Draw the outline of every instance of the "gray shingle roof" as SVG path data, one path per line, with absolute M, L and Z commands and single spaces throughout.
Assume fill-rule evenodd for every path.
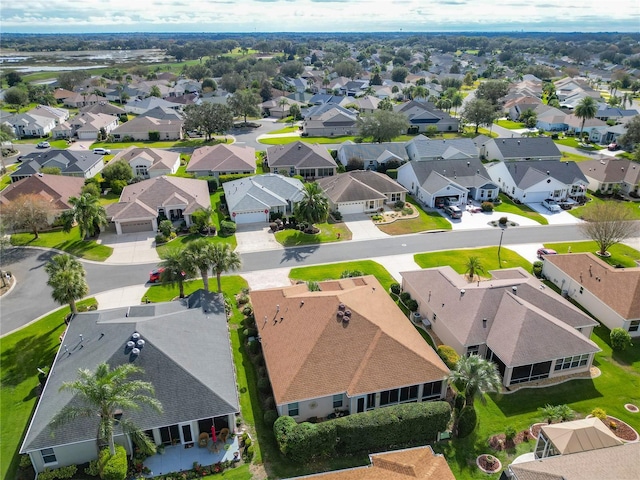
M 224 183 L 223 188 L 225 192 L 226 201 L 230 212 L 254 211 L 279 206 L 286 206 L 289 200 L 294 203 L 302 199 L 303 184 L 297 179 L 275 174 L 263 174 Z
M 532 158 L 561 157 L 560 151 L 551 138 L 547 137 L 521 137 L 519 138 L 502 138 L 494 139 L 488 143 L 494 142 L 504 159 L 521 158 Z
M 466 188 L 479 187 L 487 184 L 491 184 L 498 188 L 490 179 L 482 162 L 477 158 L 472 158 L 468 159 L 437 160 L 427 161 L 412 161 L 399 168 L 409 168 L 413 170 L 420 185 L 426 188 L 425 182 L 429 178 L 434 178 L 433 173 L 437 173 L 453 182 Z
M 526 189 L 542 181 L 549 176 L 554 178 L 567 185 L 570 185 L 580 181 L 587 185 L 588 181 L 576 163 L 572 161 L 544 160 L 532 160 L 524 162 L 504 162 L 510 174 L 519 188 Z
M 336 162 L 329 153 L 326 147 L 318 144 L 309 144 L 305 142 L 297 141 L 286 145 L 280 145 L 269 147 L 267 150 L 268 163 L 270 167 L 288 167 L 293 166 L 299 168 L 324 168 L 337 167 Z
M 449 149 L 457 150 L 462 157 L 467 158 L 478 158 L 478 149 L 472 140 L 467 138 L 463 139 L 437 140 L 432 140 L 422 135 L 419 135 L 406 144 L 414 144 L 418 154 L 421 159 L 443 158 L 446 151 L 449 156 L 453 152 Z
M 321 179 L 317 182 L 330 200 L 334 203 L 361 201 L 381 199 L 386 199 L 386 194 L 393 193 L 406 192 L 407 190 L 388 176 L 369 170 L 357 170 Z
M 163 414 L 145 408 L 124 413 L 143 430 L 188 421 L 235 413 L 239 409 L 226 315 L 222 298 L 216 294 L 196 292 L 194 296 L 204 296 L 191 309 L 181 302 L 172 302 L 144 305 L 78 314 L 71 322 L 55 360 L 45 388 L 22 446 L 21 452 L 94 439 L 97 425 L 96 419 L 77 419 L 52 432 L 48 424 L 55 414 L 66 405 L 80 401 L 68 391 L 58 391 L 62 383 L 76 380 L 78 368 L 94 370 L 99 363 L 106 362 L 112 367 L 131 362 L 144 369 L 140 379 L 151 382 L 155 388 L 155 396 L 163 405 Z M 146 342 L 138 357 L 132 357 L 126 347 L 126 343 L 137 330 Z
M 371 161 L 376 160 L 386 151 L 390 152 L 395 155 L 406 161 L 408 158 L 404 142 L 365 143 L 354 143 L 347 141 L 340 145 L 339 149 L 341 156 L 347 159 L 354 158 L 358 158 L 364 161 Z
M 10 175 L 13 177 L 18 177 L 26 175 L 31 175 L 38 172 L 44 166 L 55 166 L 61 168 L 61 175 L 73 173 L 84 173 L 90 170 L 98 163 L 103 162 L 102 156 L 93 154 L 86 151 L 76 151 L 52 149 L 44 152 L 33 152 L 23 157 L 22 165 Z

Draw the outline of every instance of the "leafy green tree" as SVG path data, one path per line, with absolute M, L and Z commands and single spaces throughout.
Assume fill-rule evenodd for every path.
M 199 81 L 212 76 L 211 70 L 205 66 L 200 64 L 196 64 L 186 68 L 186 72 L 185 72 L 187 76 L 196 80 Z
M 354 79 L 360 70 L 360 66 L 355 62 L 351 60 L 345 60 L 340 62 L 335 65 L 334 70 L 337 75 L 344 77 Z
M 371 114 L 362 115 L 358 120 L 359 135 L 363 137 L 372 137 L 374 142 L 387 142 L 407 131 L 409 124 L 407 119 L 403 114 L 391 111 L 377 109 Z
M 61 216 L 63 223 L 63 230 L 68 233 L 76 222 L 79 228 L 81 237 L 85 239 L 89 236 L 93 236 L 99 231 L 101 226 L 107 225 L 107 217 L 105 209 L 100 203 L 99 198 L 88 193 L 84 193 L 77 197 L 70 197 L 69 202 L 73 207 L 69 210 L 65 211 Z
M 476 92 L 476 98 L 480 99 L 484 99 L 488 101 L 493 105 L 497 105 L 499 99 L 507 94 L 509 86 L 507 82 L 502 80 L 488 80 L 480 84 Z
M 250 89 L 237 90 L 228 100 L 228 104 L 235 113 L 235 114 L 244 116 L 244 123 L 247 124 L 247 116 L 258 116 L 260 112 L 258 106 L 261 101 L 260 96 Z
M 216 273 L 218 293 L 222 293 L 221 282 L 221 274 L 231 271 L 237 271 L 241 266 L 241 259 L 239 255 L 231 249 L 230 245 L 226 243 L 213 243 L 211 249 L 212 270 Z
M 479 257 L 477 256 L 469 256 L 465 265 L 465 273 L 467 274 L 470 281 L 473 282 L 477 274 L 484 273 L 484 268 Z
M 300 75 L 304 70 L 304 66 L 301 62 L 297 61 L 289 61 L 282 64 L 280 68 L 280 73 L 284 76 L 294 78 Z
M 189 270 L 199 272 L 203 281 L 203 287 L 205 291 L 209 292 L 209 270 L 213 267 L 213 262 L 211 257 L 212 253 L 212 244 L 203 238 L 200 238 L 188 243 L 184 250 L 185 259 Z
M 205 78 L 202 83 L 202 87 L 203 91 L 211 92 L 217 90 L 217 84 L 213 78 Z
M 393 104 L 389 98 L 388 97 L 383 99 L 379 102 L 377 109 L 381 110 L 392 111 L 393 109 Z
M 632 340 L 630 334 L 625 330 L 619 327 L 613 328 L 610 333 L 610 340 L 611 346 L 613 351 L 624 351 L 627 347 L 632 345 Z
M 47 283 L 52 289 L 52 298 L 62 305 L 68 303 L 71 311 L 74 315 L 77 313 L 76 301 L 81 299 L 89 293 L 89 288 L 86 282 L 86 273 L 84 268 L 78 260 L 67 254 L 55 255 L 45 266 L 45 271 L 49 277 Z
M 598 108 L 596 101 L 590 96 L 585 96 L 577 105 L 574 111 L 575 116 L 581 119 L 580 137 L 582 138 L 584 135 L 584 127 L 586 120 L 594 118 Z
M 22 195 L 3 207 L 2 216 L 3 220 L 8 228 L 14 231 L 26 230 L 34 234 L 35 239 L 39 238 L 39 231 L 48 225 L 49 218 L 53 215 L 54 211 L 53 207 L 46 199 L 39 195 L 33 194 Z
M 626 124 L 625 129 L 626 129 L 625 133 L 618 138 L 619 143 L 624 146 L 628 151 L 634 150 L 634 146 L 640 146 L 640 115 L 636 115 Z
M 458 361 L 454 370 L 452 370 L 449 376 L 449 382 L 453 384 L 465 397 L 465 405 L 473 407 L 475 396 L 479 396 L 483 403 L 485 400 L 483 394 L 491 392 L 499 392 L 502 386 L 502 382 L 498 371 L 496 365 L 492 362 L 477 355 L 462 356 Z
M 133 170 L 130 165 L 125 161 L 111 161 L 102 170 L 101 174 L 105 183 L 113 188 L 112 182 L 116 181 L 121 181 L 125 182 L 125 186 L 134 176 Z
M 161 261 L 158 265 L 164 269 L 160 276 L 160 280 L 163 284 L 167 284 L 171 287 L 178 286 L 179 290 L 179 298 L 185 298 L 184 287 L 184 282 L 193 276 L 194 272 L 192 266 L 185 255 L 183 248 L 174 247 L 166 250 L 160 255 Z
M 207 140 L 210 140 L 213 134 L 224 134 L 233 127 L 233 114 L 231 109 L 225 105 L 209 103 L 206 102 L 199 105 L 191 105 L 185 108 L 185 119 L 184 128 L 187 130 L 200 130 L 205 133 Z
M 4 75 L 4 78 L 7 83 L 9 87 L 13 87 L 17 85 L 22 82 L 22 77 L 19 73 L 14 71 L 10 71 Z
M 60 87 L 64 89 L 73 91 L 76 86 L 80 85 L 83 81 L 88 79 L 90 75 L 86 70 L 72 70 L 74 71 L 65 72 L 58 74 L 58 83 Z
M 26 89 L 21 87 L 11 87 L 5 91 L 4 96 L 4 102 L 8 105 L 12 106 L 18 113 L 22 107 L 28 104 L 28 93 Z
M 294 216 L 298 222 L 320 223 L 326 221 L 329 213 L 329 204 L 327 198 L 317 182 L 311 182 L 304 184 L 303 198 L 294 206 Z
M 297 104 L 293 104 L 292 106 L 291 104 L 289 111 L 292 121 L 293 122 L 297 121 L 301 119 L 301 112 L 300 108 Z
M 150 95 L 151 97 L 155 97 L 159 98 L 163 96 L 162 95 L 160 89 L 157 85 L 153 85 L 150 90 L 149 96 Z
M 408 69 L 404 67 L 394 67 L 394 68 L 391 73 L 391 77 L 394 82 L 398 82 L 403 83 L 406 79 L 409 73 Z
M 142 449 L 143 453 L 150 454 L 155 453 L 155 444 L 148 436 L 129 419 L 124 416 L 116 420 L 117 409 L 126 412 L 139 409 L 142 405 L 150 407 L 158 413 L 162 412 L 162 405 L 154 396 L 154 388 L 151 383 L 140 380 L 129 379 L 133 375 L 140 375 L 144 373 L 142 369 L 130 363 L 126 363 L 111 369 L 107 363 L 102 363 L 97 366 L 95 371 L 83 369 L 78 370 L 78 380 L 64 383 L 59 390 L 73 392 L 78 401 L 65 405 L 61 411 L 52 419 L 51 426 L 55 429 L 62 425 L 83 417 L 97 420 L 98 442 L 102 444 L 107 444 L 111 455 L 115 455 L 114 428 L 117 422 L 124 432 L 130 435 L 135 445 Z
M 475 126 L 475 133 L 477 134 L 480 125 L 491 125 L 496 117 L 496 112 L 494 106 L 487 100 L 479 98 L 476 98 L 466 103 L 461 113 L 462 118 L 465 123 L 469 123 Z

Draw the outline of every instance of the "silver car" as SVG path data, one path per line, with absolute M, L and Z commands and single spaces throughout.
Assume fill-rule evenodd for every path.
M 561 207 L 560 206 L 555 200 L 548 198 L 544 200 L 543 199 L 542 205 L 546 208 L 551 212 L 557 212 L 561 211 Z

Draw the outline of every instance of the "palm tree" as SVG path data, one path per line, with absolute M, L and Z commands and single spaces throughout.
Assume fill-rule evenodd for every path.
M 329 211 L 329 206 L 327 198 L 320 188 L 317 182 L 312 182 L 304 184 L 303 197 L 296 205 L 294 209 L 294 215 L 298 222 L 305 222 L 314 223 L 323 222 L 327 219 Z
M 159 401 L 152 397 L 154 389 L 151 383 L 139 380 L 130 380 L 129 377 L 134 374 L 140 374 L 144 371 L 133 364 L 127 363 L 111 369 L 107 363 L 100 363 L 94 372 L 87 369 L 79 369 L 77 380 L 64 383 L 60 390 L 70 390 L 79 401 L 78 403 L 68 404 L 52 419 L 51 425 L 54 429 L 77 418 L 85 417 L 94 419 L 99 416 L 98 435 L 98 441 L 107 444 L 112 455 L 115 454 L 114 435 L 114 428 L 117 421 L 124 431 L 129 434 L 136 445 L 146 453 L 151 454 L 155 453 L 155 444 L 147 437 L 145 433 L 134 425 L 130 420 L 123 418 L 116 420 L 116 410 L 139 409 L 141 405 L 149 406 L 158 412 L 162 412 L 162 407 Z
M 49 277 L 47 284 L 52 287 L 52 298 L 62 305 L 68 303 L 71 311 L 74 314 L 78 313 L 76 303 L 76 301 L 86 296 L 89 292 L 89 288 L 86 282 L 86 273 L 83 266 L 78 260 L 71 256 L 66 254 L 61 254 L 53 257 L 45 266 L 45 271 Z
M 470 281 L 474 281 L 476 274 L 484 273 L 484 268 L 481 263 L 480 258 L 476 256 L 470 256 L 467 260 L 465 267 L 466 268 L 465 273 L 467 273 Z
M 618 89 L 622 87 L 622 85 L 621 81 L 617 80 L 615 80 L 610 83 L 609 89 L 611 93 L 611 96 L 615 96 L 616 93 Z
M 226 243 L 217 243 L 212 244 L 211 253 L 211 258 L 213 265 L 213 270 L 216 274 L 217 280 L 218 293 L 221 293 L 221 274 L 230 271 L 237 271 L 241 266 L 241 260 L 239 255 L 231 249 L 230 245 Z
M 77 197 L 70 197 L 68 202 L 72 205 L 72 209 L 65 211 L 61 216 L 63 223 L 63 229 L 66 233 L 70 231 L 74 223 L 78 224 L 80 231 L 80 235 L 84 240 L 88 236 L 92 236 L 99 230 L 101 226 L 107 225 L 107 217 L 105 209 L 100 203 L 99 198 L 89 193 L 85 193 Z
M 502 383 L 496 365 L 492 362 L 476 355 L 462 356 L 449 376 L 449 382 L 455 386 L 465 397 L 465 405 L 473 407 L 475 395 L 480 395 L 480 399 L 484 403 L 485 399 L 482 395 L 485 393 L 501 391 Z
M 184 283 L 188 278 L 192 277 L 194 272 L 182 248 L 174 247 L 163 252 L 160 256 L 162 260 L 158 266 L 164 269 L 160 275 L 160 281 L 172 287 L 177 285 L 179 289 L 179 297 L 184 299 Z
M 208 293 L 209 289 L 209 279 L 208 275 L 209 271 L 213 265 L 213 262 L 211 258 L 212 244 L 202 237 L 187 244 L 186 248 L 184 250 L 184 255 L 188 266 L 188 270 L 195 271 L 199 271 L 203 281 L 203 287 Z
M 457 108 L 461 106 L 462 106 L 464 98 L 461 92 L 457 92 L 450 97 L 451 105 L 454 109 L 454 112 L 457 113 Z
M 414 88 L 413 94 L 414 98 L 421 98 L 426 99 L 428 96 L 428 91 L 424 86 L 420 85 Z
M 594 118 L 597 111 L 597 104 L 595 100 L 589 96 L 585 96 L 579 103 L 576 107 L 574 112 L 575 116 L 582 119 L 581 127 L 580 132 L 580 138 L 584 137 L 583 136 L 584 130 L 584 125 L 587 119 L 591 119 Z

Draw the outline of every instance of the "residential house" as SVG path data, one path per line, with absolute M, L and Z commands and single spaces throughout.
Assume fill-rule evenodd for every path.
M 337 164 L 327 149 L 322 145 L 297 141 L 289 144 L 274 146 L 267 148 L 265 160 L 268 166 L 272 172 L 290 176 L 299 175 L 307 180 L 311 180 L 326 177 L 335 176 L 337 169 Z
M 163 120 L 183 121 L 183 115 L 177 109 L 160 106 L 156 106 L 139 115 L 142 117 L 148 117 Z
M 71 119 L 55 127 L 52 132 L 54 138 L 77 138 L 80 140 L 95 140 L 102 134 L 109 135 L 112 131 L 118 127 L 119 121 L 117 116 L 107 114 L 82 112 Z
M 471 282 L 448 266 L 408 272 L 402 272 L 402 287 L 419 305 L 419 312 L 424 323 L 445 344 L 454 348 L 459 355 L 478 355 L 496 363 L 505 386 L 589 371 L 595 355 L 600 349 L 589 338 L 597 322 L 521 268 L 490 271 L 490 280 Z
M 134 86 L 130 85 L 124 85 L 107 91 L 104 98 L 109 101 L 123 103 L 130 99 L 134 102 L 136 99 L 140 100 L 145 97 L 146 93 L 142 90 Z
M 565 131 L 569 128 L 566 122 L 567 114 L 561 110 L 551 107 L 546 106 L 546 108 L 538 107 L 537 116 L 536 129 L 547 131 Z
M 180 105 L 173 103 L 157 97 L 148 97 L 141 100 L 138 98 L 134 98 L 125 104 L 124 108 L 126 112 L 139 115 L 144 113 L 147 111 L 159 106 L 171 109 L 180 109 Z
M 80 178 L 57 175 L 52 175 L 39 173 L 22 179 L 10 184 L 0 192 L 0 206 L 4 207 L 19 198 L 25 195 L 36 195 L 46 200 L 53 210 L 46 220 L 50 224 L 64 211 L 73 207 L 69 202 L 69 197 L 80 197 L 84 184 L 84 179 Z
M 480 157 L 489 160 L 511 161 L 520 160 L 560 160 L 562 156 L 560 151 L 556 145 L 550 137 L 520 137 L 516 138 L 493 138 L 484 144 L 484 150 L 480 152 Z
M 181 120 L 164 120 L 143 116 L 138 116 L 120 125 L 111 132 L 116 141 L 123 141 L 127 136 L 134 141 L 147 141 L 152 139 L 151 135 L 157 133 L 159 140 L 178 140 L 183 138 L 183 131 L 182 127 L 184 122 Z
M 407 189 L 386 175 L 369 170 L 356 170 L 321 179 L 317 182 L 327 197 L 332 211 L 336 210 L 343 214 L 351 214 L 369 212 L 374 212 L 383 207 L 388 203 L 392 204 L 398 201 L 405 201 Z
M 58 103 L 59 102 L 64 101 L 64 99 L 75 96 L 77 92 L 75 92 L 61 88 L 56 88 L 53 93 L 54 97 Z
M 406 480 L 456 480 L 444 457 L 440 454 L 435 455 L 430 445 L 394 451 L 369 454 L 370 465 L 326 472 L 288 479 L 291 480 L 314 479 L 325 480 Z
M 120 161 L 125 161 L 130 165 L 135 176 L 141 178 L 152 178 L 164 175 L 176 174 L 180 166 L 180 153 L 164 149 L 131 146 L 121 151 L 120 151 L 112 158 L 111 162 Z
M 612 120 L 618 123 L 624 123 L 623 120 L 629 118 L 631 118 L 639 114 L 637 109 L 627 109 L 616 107 L 612 107 L 605 103 L 601 103 L 598 105 L 598 109 L 596 113 L 595 118 L 606 122 Z
M 619 137 L 625 134 L 627 130 L 625 124 L 621 123 L 610 127 L 609 125 L 592 128 L 589 133 L 589 141 L 596 142 L 605 145 L 618 142 Z M 625 148 L 632 147 L 624 145 Z
M 358 109 L 361 114 L 372 114 L 377 110 L 380 103 L 381 99 L 374 96 L 366 95 L 365 96 L 354 98 L 352 103 L 357 106 Z
M 123 414 L 145 432 L 156 445 L 194 447 L 201 432 L 210 433 L 213 426 L 218 433 L 224 428 L 233 429 L 239 406 L 227 319 L 222 295 L 198 290 L 184 300 L 126 307 L 75 314 L 65 333 L 21 447 L 20 453 L 29 455 L 35 470 L 40 473 L 47 469 L 87 463 L 98 458 L 97 432 L 99 416 L 75 418 L 55 429 L 50 426 L 51 419 L 66 406 L 76 401 L 76 394 L 70 390 L 61 390 L 62 383 L 76 381 L 80 369 L 95 370 L 99 364 L 106 363 L 112 368 L 128 364 L 139 366 L 145 372 L 133 378 L 147 381 L 155 387 L 154 397 L 163 405 L 161 414 L 148 408 L 125 410 Z M 114 433 L 115 443 L 123 446 L 129 455 L 133 455 L 133 442 L 117 423 Z
M 410 141 L 406 143 L 406 150 L 409 160 L 416 161 L 427 161 L 443 159 L 467 159 L 478 158 L 478 150 L 473 141 L 467 138 L 462 139 L 440 140 L 433 140 L 423 135 L 418 135 Z
M 359 277 L 319 282 L 319 291 L 310 291 L 305 283 L 284 287 L 254 291 L 250 293 L 263 354 L 277 409 L 279 415 L 289 415 L 299 422 L 312 418 L 322 418 L 334 413 L 336 409 L 357 413 L 406 402 L 437 400 L 444 398 L 449 370 L 438 356 L 407 319 L 374 276 Z
M 206 146 L 195 149 L 188 165 L 186 169 L 187 173 L 191 173 L 197 176 L 213 176 L 217 178 L 221 175 L 240 174 L 255 174 L 256 170 L 256 162 L 255 151 L 254 147 L 222 144 L 218 144 L 213 146 Z
M 281 175 L 271 173 L 244 178 L 224 183 L 223 187 L 228 208 L 232 219 L 238 224 L 268 222 L 270 213 L 280 213 L 284 215 L 292 215 L 295 204 L 303 198 L 304 185 L 299 180 Z
M 640 195 L 640 165 L 636 162 L 622 158 L 614 158 L 603 156 L 599 159 L 596 159 L 579 162 L 578 166 L 588 181 L 588 189 L 594 192 L 607 193 L 613 193 L 615 185 L 619 187 L 621 193 L 628 195 L 631 194 Z
M 73 108 L 81 108 L 89 105 L 93 105 L 105 101 L 105 97 L 99 96 L 93 93 L 85 92 L 80 93 L 75 93 L 74 95 L 67 97 L 63 99 L 63 105 Z
M 59 168 L 61 176 L 68 176 L 86 178 L 90 178 L 102 171 L 104 164 L 102 156 L 93 154 L 91 152 L 53 149 L 43 151 L 37 151 L 24 156 L 20 165 L 17 169 L 10 174 L 11 181 L 15 182 L 24 178 L 40 173 L 42 169 L 48 167 Z
M 408 161 L 408 157 L 404 142 L 359 143 L 355 143 L 351 141 L 345 141 L 338 148 L 337 158 L 342 165 L 346 166 L 352 158 L 363 162 L 363 168 L 377 170 L 379 166 L 385 164 L 390 161 L 394 161 L 400 164 Z
M 4 117 L 2 123 L 10 126 L 17 138 L 30 137 L 45 137 L 49 136 L 51 132 L 56 125 L 56 120 L 50 116 L 43 116 L 30 113 L 23 113 L 21 114 L 16 114 Z
M 370 81 L 366 80 L 350 80 L 342 85 L 339 89 L 341 94 L 350 97 L 354 97 L 358 95 L 361 95 L 368 85 Z
M 301 108 L 306 107 L 306 103 L 302 103 L 284 96 L 280 96 L 261 103 L 259 106 L 261 108 L 264 115 L 279 118 L 284 118 L 290 115 L 290 109 L 292 105 L 296 105 Z
M 187 228 L 192 224 L 191 215 L 198 210 L 211 207 L 209 190 L 206 181 L 202 180 L 178 177 L 159 176 L 126 186 L 122 192 L 118 203 L 109 204 L 106 209 L 108 219 L 113 225 L 117 234 L 157 231 L 159 218 L 166 218 L 172 221 L 185 221 Z
M 54 107 L 46 105 L 38 105 L 25 113 L 30 113 L 34 115 L 42 117 L 46 117 L 54 119 L 57 126 L 70 118 L 70 114 L 69 110 L 62 108 Z
M 303 92 L 307 90 L 308 86 L 307 80 L 303 78 L 299 77 L 293 78 L 288 77 L 284 77 L 283 79 L 285 83 L 286 83 L 292 87 L 298 92 Z
M 310 136 L 337 136 L 352 135 L 356 133 L 358 129 L 357 123 L 358 115 L 350 110 L 334 104 L 329 103 L 316 106 L 309 109 L 303 123 L 303 134 Z
M 543 275 L 561 289 L 562 293 L 582 306 L 610 329 L 619 327 L 629 332 L 632 337 L 640 338 L 640 267 L 630 268 L 614 268 L 593 254 L 587 253 L 574 253 L 574 254 L 546 256 L 543 268 Z
M 436 127 L 438 132 L 457 132 L 459 128 L 459 120 L 450 116 L 449 114 L 435 107 L 434 103 L 428 102 L 420 102 L 414 100 L 394 106 L 394 111 L 403 114 L 409 120 L 409 133 L 422 133 L 427 132 L 430 127 Z
M 492 181 L 499 185 L 501 190 L 516 201 L 523 203 L 539 203 L 548 197 L 558 201 L 564 201 L 570 198 L 576 200 L 584 199 L 588 183 L 587 179 L 581 171 L 576 162 L 570 161 L 561 162 L 556 160 L 531 160 L 523 162 L 495 162 L 487 165 L 487 171 Z
M 398 170 L 397 181 L 404 187 L 418 200 L 429 208 L 433 208 L 444 204 L 446 199 L 450 204 L 465 206 L 468 201 L 473 200 L 478 202 L 491 201 L 497 198 L 499 193 L 499 186 L 491 180 L 482 163 L 478 158 L 472 158 L 467 160 L 463 159 L 420 161 L 412 161 L 401 166 Z
M 121 115 L 126 114 L 125 110 L 122 108 L 112 104 L 106 101 L 102 101 L 96 104 L 90 105 L 80 108 L 80 113 L 103 114 L 117 116 Z
M 568 114 L 565 118 L 565 124 L 567 125 L 567 129 L 577 134 L 582 133 L 590 133 L 593 129 L 607 126 L 606 122 L 598 119 L 599 118 L 586 119 L 583 127 L 583 119 L 579 117 L 574 114 Z

